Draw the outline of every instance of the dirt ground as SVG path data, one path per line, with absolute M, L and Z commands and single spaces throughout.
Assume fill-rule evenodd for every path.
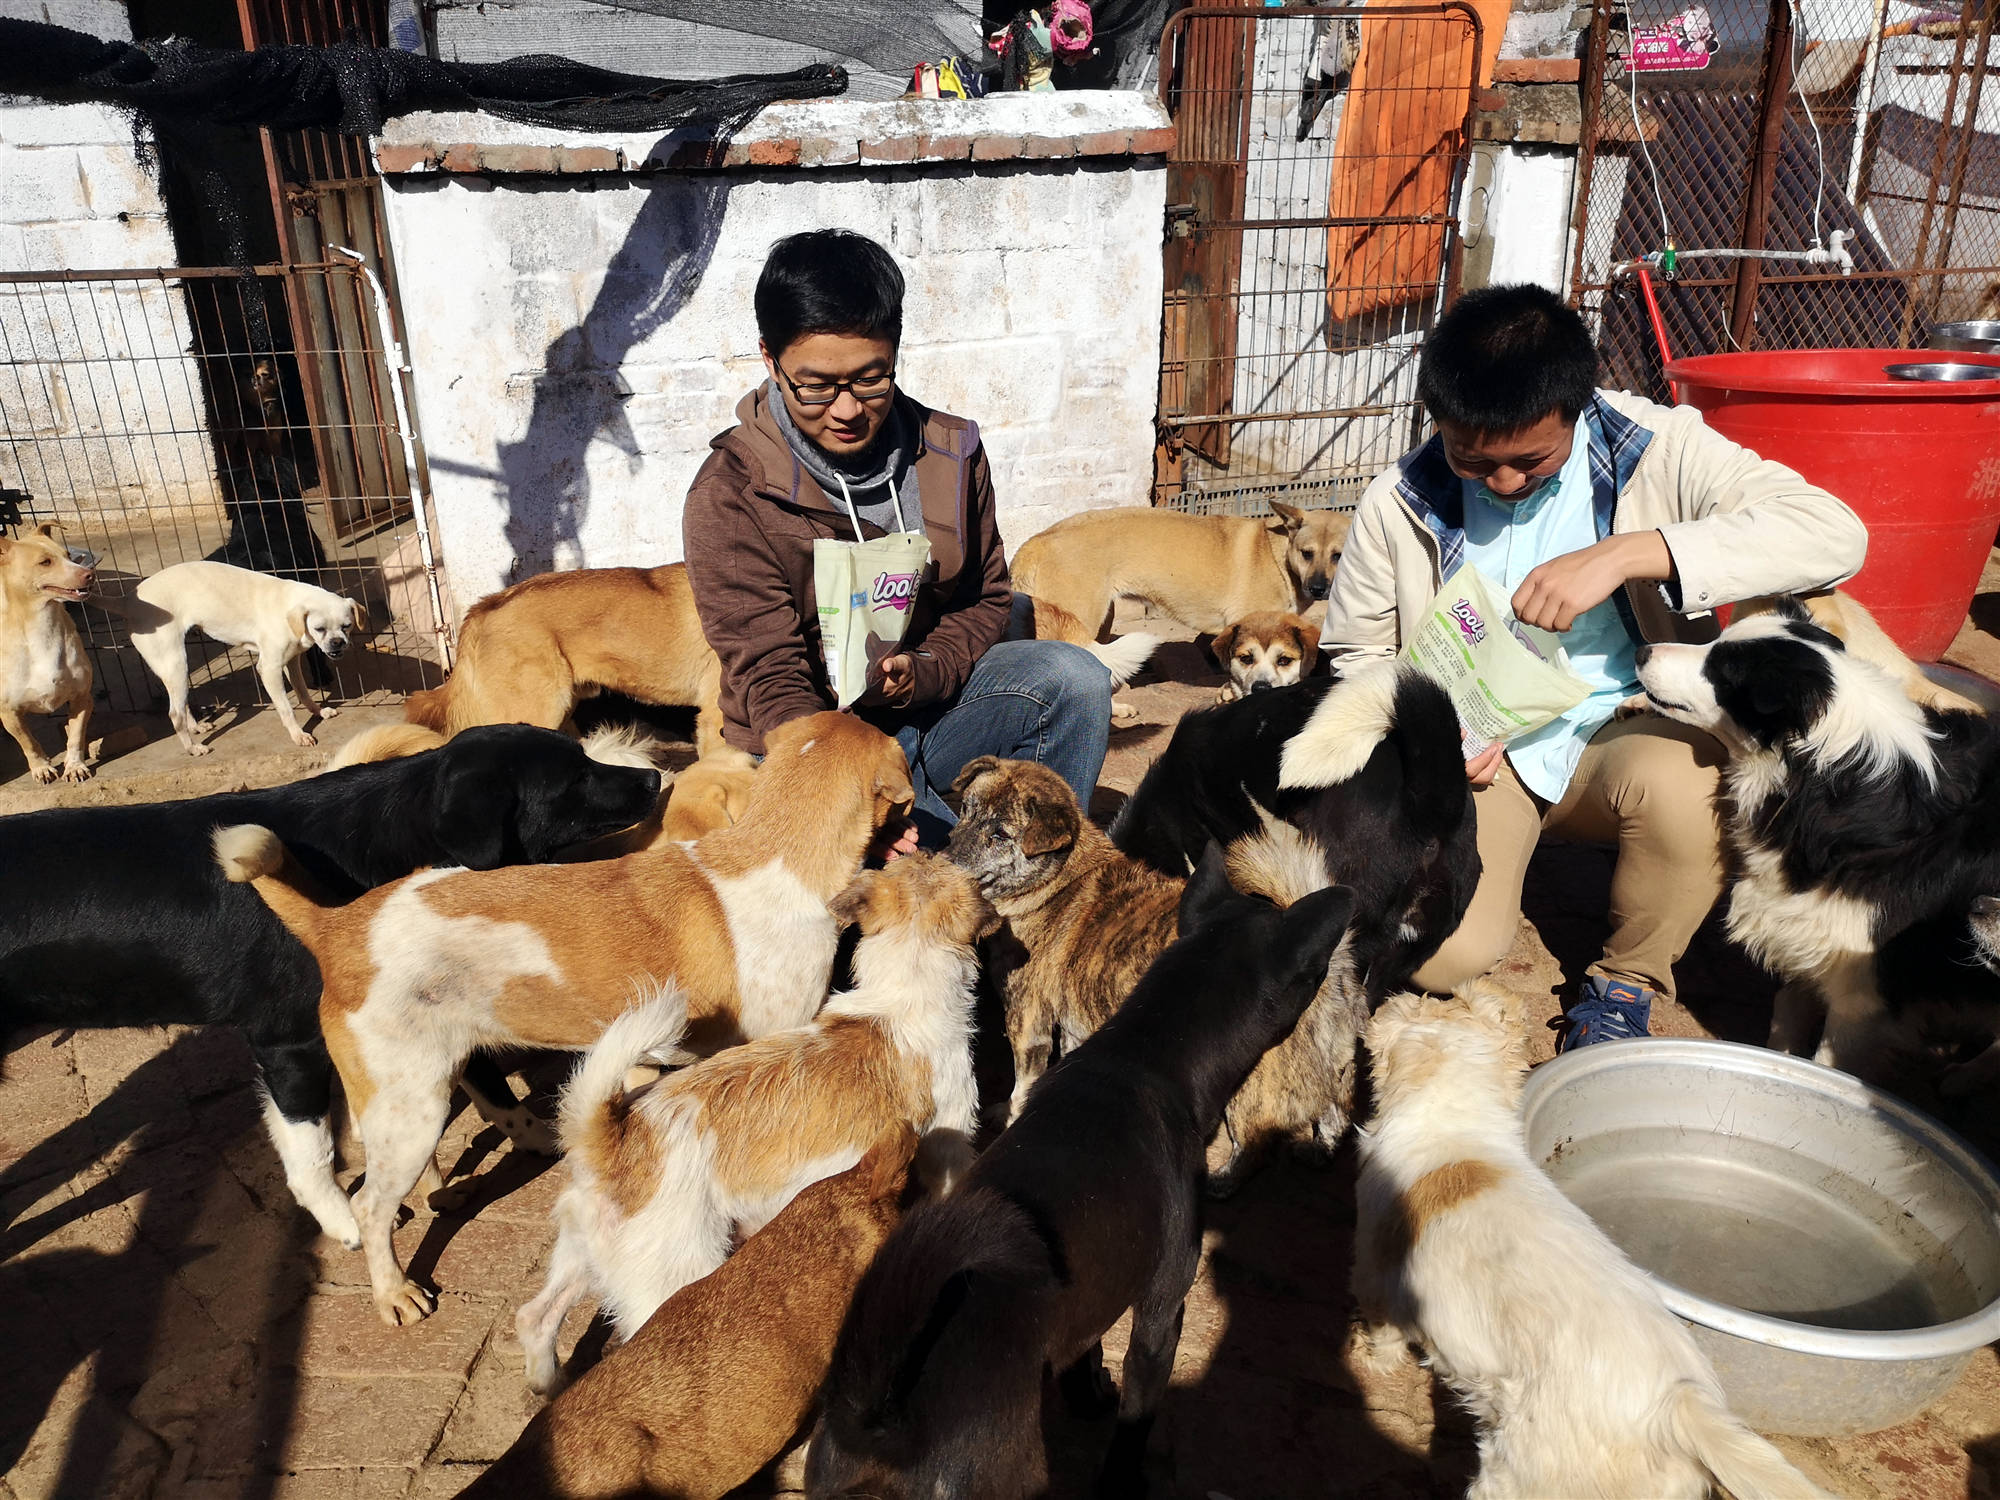
M 537 1405 L 524 1387 L 512 1313 L 538 1287 L 561 1166 L 509 1150 L 467 1110 L 454 1120 L 441 1160 L 475 1183 L 470 1204 L 452 1215 L 419 1208 L 398 1236 L 414 1272 L 440 1288 L 438 1313 L 415 1329 L 392 1331 L 375 1321 L 360 1257 L 322 1240 L 291 1199 L 261 1127 L 248 1054 L 233 1033 L 163 1029 L 10 1037 L 0 1101 L 0 1500 L 153 1496 L 165 1500 L 422 1500 L 454 1494 L 510 1443 Z M 1471 1466 L 1470 1427 L 1420 1374 L 1358 1380 L 1343 1361 L 1353 1209 L 1351 1149 L 1325 1167 L 1282 1161 L 1212 1212 L 1170 1396 L 1153 1445 L 1156 1493 L 1199 1500 L 1456 1496 Z M 1912 1424 L 1850 1440 L 1778 1440 L 1790 1457 L 1830 1492 L 1850 1500 L 2000 1500 L 2000 1359 L 1986 1349 L 1942 1401 Z M 265 706 L 228 714 L 215 755 L 192 762 L 167 738 L 163 717 L 114 722 L 99 780 L 80 788 L 34 786 L 11 742 L 0 742 L 0 811 L 193 795 L 309 775 L 344 737 L 394 711 L 354 709 L 325 725 L 316 751 L 292 748 Z M 1546 845 L 1530 872 L 1523 925 L 1502 977 L 1553 1014 L 1602 939 L 1608 855 L 1595 849 Z M 1767 1026 L 1772 985 L 1709 925 L 1680 969 L 1684 1001 L 1655 1014 L 1656 1032 L 1759 1041 Z M 1128 690 L 1145 722 L 1116 736 L 1095 808 L 1103 815 L 1135 784 L 1181 712 L 1209 700 L 1219 676 L 1193 643 L 1164 647 L 1157 679 Z M 2000 679 L 2000 553 L 1948 659 Z M 1109 1430 L 1050 1412 L 1061 1494 L 1084 1494 Z M 2000 1149 L 2000 1112 L 1991 1098 L 1946 1114 L 1991 1154 Z M 581 1310 L 564 1333 L 590 1359 L 605 1338 Z M 753 1491 L 784 1494 L 797 1482 L 794 1458 Z M 544 1090 L 562 1077 L 562 1063 L 544 1058 L 524 1075 Z M 1106 1340 L 1114 1370 L 1123 1352 L 1122 1327 Z

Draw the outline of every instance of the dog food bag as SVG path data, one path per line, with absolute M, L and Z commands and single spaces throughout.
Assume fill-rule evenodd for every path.
M 1558 635 L 1518 621 L 1507 603 L 1478 569 L 1466 564 L 1455 573 L 1430 603 L 1425 621 L 1405 648 L 1402 657 L 1444 688 L 1455 706 L 1465 738 L 1463 751 L 1468 760 L 1496 741 L 1504 743 L 1548 724 L 1588 697 L 1590 686 L 1571 671 Z
M 814 543 L 814 577 L 823 661 L 840 709 L 848 708 L 865 693 L 880 662 L 897 651 L 906 633 L 918 588 L 931 553 L 929 540 L 922 532 L 899 531 L 868 540 L 817 539 Z

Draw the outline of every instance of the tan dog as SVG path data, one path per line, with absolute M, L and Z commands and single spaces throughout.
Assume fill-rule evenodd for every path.
M 1932 682 L 1913 661 L 1890 638 L 1866 608 L 1850 596 L 1837 590 L 1813 595 L 1797 596 L 1815 623 L 1842 641 L 1849 653 L 1887 671 L 1916 703 L 1941 710 L 1984 711 L 1979 705 L 1949 689 Z M 1735 605 L 1732 620 L 1773 612 L 1777 606 L 1775 599 L 1764 596 Z
M 1046 1070 L 1057 1039 L 1070 1051 L 1106 1022 L 1177 931 L 1178 909 L 1185 884 L 1125 855 L 1080 810 L 1071 787 L 1052 771 L 1035 763 L 980 756 L 965 766 L 954 785 L 964 804 L 949 845 L 951 858 L 974 875 L 1026 956 L 1009 963 L 1003 941 L 989 964 L 1004 993 L 1007 1034 L 1013 1051 L 1015 1082 L 1001 1125 L 1017 1114 L 1030 1089 Z
M 560 1500 L 617 1500 L 641 1494 L 715 1500 L 748 1481 L 788 1445 L 809 1416 L 855 1286 L 899 1219 L 913 1188 L 911 1164 L 919 1138 L 905 1125 L 892 1126 L 857 1165 L 810 1186 L 715 1271 L 675 1293 L 626 1344 L 614 1350 L 534 1418 L 518 1440 L 463 1496 L 502 1500 L 531 1495 Z
M 1213 639 L 1210 650 L 1231 680 L 1217 691 L 1216 703 L 1230 703 L 1257 691 L 1294 684 L 1310 673 L 1318 657 L 1318 629 L 1297 614 L 1287 611 L 1263 611 L 1234 622 Z
M 958 782 L 965 804 L 950 845 L 951 858 L 973 872 L 1024 954 L 998 964 L 1017 1073 L 1009 1118 L 1046 1068 L 1055 1035 L 1070 1049 L 1104 1025 L 1177 932 L 1184 881 L 1161 875 L 1122 854 L 1081 812 L 1067 783 L 1040 765 L 981 757 L 966 766 Z M 1329 1150 L 1346 1130 L 1353 1099 L 1355 1050 L 1367 1005 L 1358 985 L 1330 977 L 1288 1037 L 1267 1052 L 1224 1113 L 1232 1154 L 1210 1183 L 1218 1197 L 1234 1191 L 1279 1140 L 1313 1138 Z M 1262 831 L 1230 846 L 1227 868 L 1235 889 L 1287 905 L 1328 883 L 1324 857 L 1297 828 L 1268 817 Z
M 690 846 L 670 845 L 626 858 L 481 871 L 436 868 L 370 891 L 343 908 L 318 905 L 270 831 L 254 827 L 219 830 L 216 855 L 231 881 L 254 881 L 259 894 L 316 957 L 322 974 L 321 1023 L 367 1151 L 367 1181 L 354 1201 L 379 1314 L 390 1323 L 409 1323 L 429 1314 L 432 1296 L 404 1276 L 391 1240 L 398 1207 L 428 1162 L 445 1124 L 451 1080 L 475 1047 L 513 1044 L 574 1049 L 589 1047 L 645 981 L 677 984 L 686 996 L 692 1050 L 704 1051 L 806 1022 L 825 996 L 839 930 L 826 904 L 849 884 L 878 828 L 914 798 L 907 766 L 896 741 L 850 716 L 829 712 L 796 719 L 775 731 L 743 820 Z
M 446 736 L 421 725 L 406 722 L 374 726 L 356 735 L 339 748 L 328 761 L 323 771 L 329 772 L 350 766 L 402 758 L 438 748 L 446 743 Z
M 440 688 L 412 694 L 404 705 L 407 719 L 449 735 L 476 724 L 522 722 L 550 728 L 562 727 L 578 701 L 602 691 L 613 691 L 649 704 L 698 708 L 696 743 L 701 755 L 721 748 L 720 663 L 703 635 L 683 563 L 653 568 L 584 569 L 536 575 L 476 603 L 462 622 L 454 673 Z
M 1326 595 L 1352 518 L 1348 512 L 1309 511 L 1274 503 L 1272 517 L 1204 516 L 1140 507 L 1118 507 L 1077 513 L 1025 541 L 1012 560 L 1015 589 L 1034 598 L 1036 637 L 1091 642 L 1107 633 L 1118 598 L 1142 600 L 1194 630 L 1219 633 L 1236 621 L 1263 611 L 1299 611 Z
M 572 1178 L 555 1207 L 559 1232 L 545 1287 L 516 1317 L 530 1387 L 547 1394 L 557 1382 L 556 1337 L 566 1310 L 587 1292 L 629 1338 L 671 1294 L 722 1265 L 733 1239 L 752 1237 L 806 1186 L 851 1165 L 884 1130 L 901 1121 L 932 1140 L 933 1179 L 945 1182 L 970 1161 L 977 1101 L 971 1054 L 977 940 L 999 923 L 969 874 L 937 856 L 915 855 L 864 875 L 832 904 L 836 918 L 861 926 L 853 990 L 834 995 L 812 1022 L 737 1046 L 662 1079 L 644 1069 L 676 1059 L 687 1022 L 684 1001 L 670 989 L 616 1018 L 587 1056 L 564 1095 L 560 1120 Z
M 38 782 L 84 781 L 93 774 L 86 761 L 94 678 L 91 662 L 63 603 L 83 601 L 93 581 L 93 570 L 76 563 L 53 537 L 60 524 L 49 520 L 24 531 L 17 540 L 0 536 L 0 723 L 22 749 L 31 772 Z M 64 715 L 66 747 L 60 772 L 44 753 L 22 717 L 26 713 Z

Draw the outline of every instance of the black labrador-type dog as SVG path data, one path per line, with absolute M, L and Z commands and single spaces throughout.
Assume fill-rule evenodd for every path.
M 918 1204 L 884 1246 L 856 1290 L 823 1391 L 823 1415 L 807 1462 L 809 1494 L 904 1500 L 1007 1500 L 1044 1494 L 1048 1483 L 1039 1412 L 1045 1368 L 1058 1370 L 1071 1405 L 1088 1407 L 1102 1379 L 1099 1338 L 1130 1307 L 1134 1314 L 1115 1434 L 1100 1482 L 1100 1494 L 1143 1495 L 1145 1444 L 1175 1361 L 1185 1296 L 1199 1265 L 1206 1148 L 1228 1103 L 1266 1051 L 1291 1031 L 1334 963 L 1354 904 L 1349 891 L 1321 888 L 1283 909 L 1231 889 L 1219 848 L 1211 845 L 1182 897 L 1180 932 L 1109 1021 L 1037 1082 L 1018 1115 L 947 1198 Z
M 1170 875 L 1185 875 L 1211 839 L 1227 844 L 1258 830 L 1267 812 L 1299 827 L 1324 852 L 1330 881 L 1355 893 L 1353 956 L 1371 1007 L 1403 988 L 1463 919 L 1480 873 L 1470 786 L 1466 780 L 1457 716 L 1443 690 L 1413 670 L 1383 666 L 1367 669 L 1350 680 L 1313 679 L 1187 715 L 1108 829 L 1118 848 Z
M 328 1233 L 352 1247 L 360 1243 L 351 1210 L 333 1175 L 329 1109 L 331 1067 L 318 1024 L 320 977 L 316 962 L 249 887 L 225 881 L 210 846 L 215 829 L 251 821 L 271 827 L 324 890 L 339 901 L 432 864 L 479 868 L 543 861 L 568 845 L 631 826 L 652 812 L 660 786 L 656 771 L 599 764 L 569 737 L 550 730 L 510 724 L 471 729 L 438 749 L 402 760 L 361 765 L 272 789 L 125 807 L 48 810 L 0 818 L 0 1036 L 39 1022 L 73 1028 L 171 1024 L 227 1024 L 243 1029 L 263 1077 L 267 1121 L 293 1193 Z M 468 1089 L 496 1104 L 514 1097 L 490 1061 Z

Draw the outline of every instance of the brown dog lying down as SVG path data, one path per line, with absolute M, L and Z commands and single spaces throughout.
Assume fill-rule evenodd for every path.
M 322 1029 L 367 1150 L 368 1177 L 354 1201 L 379 1314 L 391 1324 L 414 1322 L 430 1312 L 434 1299 L 403 1274 L 391 1240 L 398 1207 L 430 1159 L 446 1121 L 451 1080 L 475 1048 L 512 1045 L 586 1049 L 629 1004 L 638 981 L 675 982 L 687 997 L 690 1050 L 701 1052 L 806 1022 L 826 996 L 839 928 L 826 904 L 851 882 L 876 831 L 913 801 L 907 765 L 895 740 L 847 715 L 827 712 L 791 721 L 773 733 L 744 819 L 689 846 L 671 844 L 623 858 L 485 871 L 434 869 L 370 891 L 344 907 L 320 906 L 267 829 L 220 829 L 216 854 L 230 880 L 248 882 L 320 963 Z
M 636 1333 L 537 1415 L 513 1446 L 463 1494 L 467 1497 L 547 1496 L 555 1500 L 621 1500 L 642 1495 L 714 1500 L 751 1479 L 788 1445 L 808 1418 L 855 1285 L 917 1190 L 911 1169 L 919 1138 L 908 1126 L 893 1127 L 853 1168 L 808 1187 L 717 1270 L 675 1293 Z
M 1285 611 L 1264 611 L 1237 620 L 1212 640 L 1210 651 L 1231 678 L 1216 694 L 1217 703 L 1229 703 L 1256 691 L 1292 685 L 1311 672 L 1318 655 L 1318 629 L 1296 613 Z
M 1941 710 L 1984 711 L 1978 704 L 1928 679 L 1919 666 L 1894 643 L 1865 607 L 1846 593 L 1835 590 L 1818 594 L 1797 596 L 1816 624 L 1841 640 L 1849 653 L 1887 671 L 1916 703 Z M 1732 620 L 1771 612 L 1778 606 L 1772 597 L 1759 597 L 1734 606 Z
M 602 691 L 614 691 L 648 704 L 698 708 L 696 746 L 704 756 L 722 745 L 719 706 L 720 664 L 703 635 L 683 563 L 653 568 L 580 569 L 532 576 L 474 604 L 461 625 L 454 673 L 440 688 L 411 694 L 404 704 L 408 720 L 449 735 L 476 724 L 520 722 L 562 728 L 578 701 Z
M 956 784 L 964 805 L 950 844 L 950 857 L 973 873 L 1023 952 L 991 969 L 1001 981 L 1016 1073 L 1010 1120 L 1046 1069 L 1055 1035 L 1069 1052 L 1106 1022 L 1178 931 L 1178 909 L 1186 884 L 1123 854 L 1084 816 L 1066 782 L 1043 766 L 986 756 L 969 763 Z M 1266 1054 L 1224 1112 L 1233 1155 L 1210 1183 L 1218 1196 L 1232 1192 L 1279 1139 L 1314 1137 L 1329 1150 L 1345 1130 L 1352 1107 L 1356 1043 L 1367 1016 L 1366 1000 L 1356 986 L 1328 981 L 1288 1036 Z M 1235 889 L 1286 905 L 1326 883 L 1324 858 L 1304 835 L 1287 823 L 1268 818 L 1263 832 L 1231 846 L 1227 869 Z

